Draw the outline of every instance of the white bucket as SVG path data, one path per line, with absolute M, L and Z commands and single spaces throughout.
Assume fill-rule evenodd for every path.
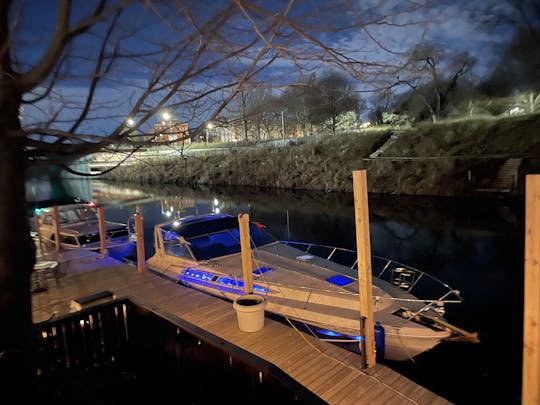
M 266 302 L 262 296 L 251 294 L 236 297 L 233 303 L 233 308 L 236 310 L 239 329 L 245 332 L 255 332 L 263 328 L 264 324 L 264 311 L 266 306 Z

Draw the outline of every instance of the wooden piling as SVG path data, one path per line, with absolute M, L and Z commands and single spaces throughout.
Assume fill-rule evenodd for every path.
M 136 239 L 137 259 L 137 268 L 139 273 L 142 273 L 146 271 L 145 251 L 144 246 L 143 218 L 141 213 L 134 214 L 135 222 Z
M 251 250 L 250 242 L 249 225 L 249 214 L 243 214 L 238 216 L 240 235 L 241 250 L 242 260 L 242 271 L 244 282 L 244 294 L 252 294 L 253 290 Z
M 101 206 L 97 208 L 97 211 L 98 221 L 100 240 L 100 248 L 101 258 L 105 258 L 107 253 L 107 236 L 105 226 L 104 214 L 104 210 Z
M 522 397 L 521 404 L 526 405 L 540 404 L 540 175 L 526 175 L 525 215 L 525 243 L 524 286 L 523 349 L 522 382 Z
M 55 252 L 59 252 L 60 251 L 61 243 L 60 232 L 60 228 L 59 213 L 57 205 L 53 206 L 53 219 L 54 225 L 53 223 L 54 228 L 55 242 Z
M 40 225 L 39 216 L 36 214 L 34 214 L 34 221 L 36 233 L 38 241 L 38 246 L 41 253 L 42 254 L 46 253 L 45 252 L 44 246 L 43 244 L 42 237 L 40 229 Z
M 366 170 L 353 171 L 353 185 L 357 252 L 360 308 L 360 318 L 362 326 L 363 350 L 362 349 L 363 368 L 369 368 L 374 366 L 376 362 L 373 310 L 371 256 L 369 224 L 369 213 Z

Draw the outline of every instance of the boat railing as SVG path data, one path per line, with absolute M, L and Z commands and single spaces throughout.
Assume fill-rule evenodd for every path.
M 447 284 L 435 277 L 423 271 L 388 258 L 372 255 L 371 259 L 372 273 L 375 278 L 388 282 L 403 291 L 414 295 L 418 300 L 411 299 L 406 297 L 394 297 L 393 300 L 406 302 L 411 301 L 422 301 L 426 304 L 418 313 L 431 308 L 443 313 L 444 304 L 451 303 L 459 303 L 463 301 L 459 291 L 452 288 Z M 304 252 L 336 263 L 347 267 L 349 271 L 348 275 L 356 279 L 357 261 L 357 251 L 343 248 L 293 241 L 280 241 L 286 245 L 296 248 Z
M 349 298 L 358 303 L 358 293 L 344 290 L 340 291 L 296 285 L 276 283 L 275 281 L 269 282 L 264 279 L 264 275 L 262 275 L 254 281 L 253 286 L 256 293 L 265 295 L 269 294 L 292 298 L 289 296 L 291 288 L 298 292 L 304 291 L 305 303 L 306 305 L 310 303 L 311 297 L 317 295 L 317 303 L 322 294 L 331 297 L 340 296 L 345 299 Z M 176 280 L 185 284 L 194 283 L 214 289 L 217 282 L 223 285 L 218 289 L 240 295 L 244 294 L 244 282 L 242 276 L 233 275 L 223 276 L 218 279 L 214 278 L 215 274 L 207 271 L 202 268 L 196 266 L 188 268 L 189 272 L 183 272 L 181 267 L 180 274 Z M 386 300 L 402 303 L 400 304 L 409 313 L 415 315 L 432 308 L 441 314 L 443 314 L 444 304 L 450 302 L 461 302 L 456 300 L 427 299 L 398 297 L 378 296 L 377 295 L 372 297 L 376 307 Z M 168 271 L 176 267 L 175 265 L 170 265 L 167 270 Z M 415 310 L 411 310 L 412 306 Z

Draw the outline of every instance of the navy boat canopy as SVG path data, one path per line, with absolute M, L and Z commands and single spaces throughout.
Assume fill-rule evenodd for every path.
M 240 244 L 240 237 L 238 219 L 232 216 L 222 214 L 220 215 L 208 215 L 200 217 L 183 219 L 179 222 L 172 222 L 162 227 L 164 240 L 176 240 L 180 235 L 189 243 L 190 249 L 196 260 L 206 260 L 232 254 L 239 253 L 241 249 Z M 259 247 L 276 241 L 275 238 L 253 223 L 250 223 L 250 236 L 252 247 Z
M 208 215 L 182 220 L 177 227 L 173 222 L 164 226 L 164 230 L 172 231 L 179 235 L 183 236 L 186 240 L 197 236 L 210 234 L 230 229 L 238 228 L 238 219 L 235 217 L 227 215 Z

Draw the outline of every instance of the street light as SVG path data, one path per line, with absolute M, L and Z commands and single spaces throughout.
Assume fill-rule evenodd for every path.
M 161 123 L 163 127 L 159 130 L 163 131 L 168 141 L 176 141 L 179 135 L 178 126 L 178 121 L 174 118 L 172 114 L 167 111 L 162 111 L 161 116 L 162 120 Z
M 209 139 L 209 132 L 213 127 L 213 125 L 210 121 L 208 124 L 207 122 L 206 129 L 206 143 L 208 143 Z

